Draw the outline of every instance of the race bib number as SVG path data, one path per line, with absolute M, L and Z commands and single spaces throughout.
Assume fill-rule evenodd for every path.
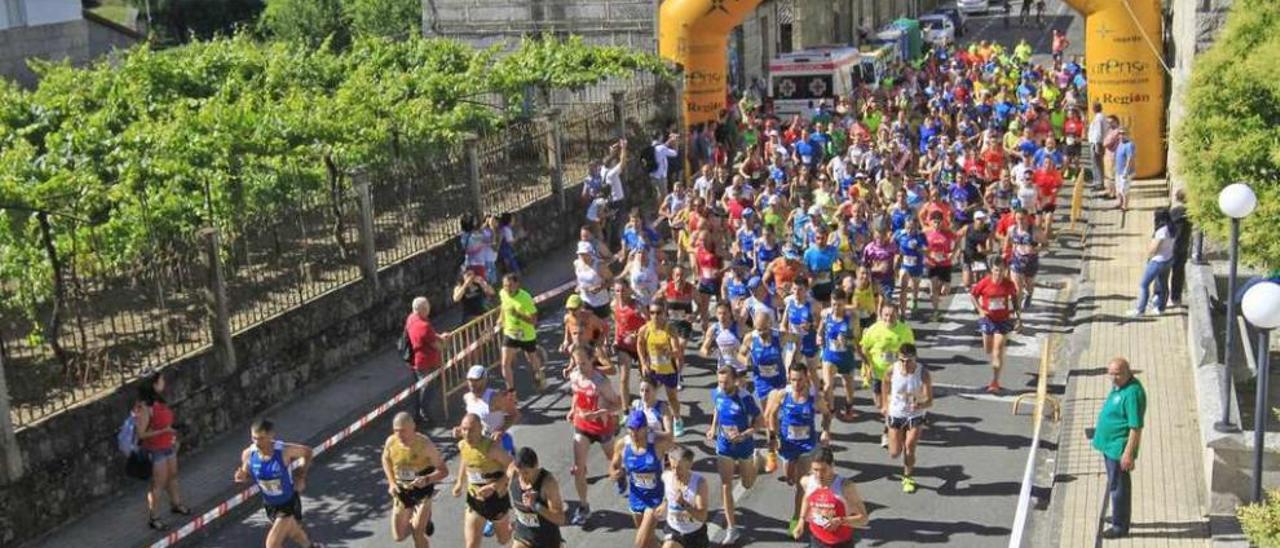
M 511 339 L 520 340 L 523 334 L 521 329 L 517 327 L 509 327 L 504 330 L 504 334 Z
M 778 376 L 778 370 L 776 365 L 772 364 L 764 364 L 758 366 L 758 369 L 760 376 L 770 378 Z
M 732 440 L 739 435 L 740 431 L 736 426 L 731 425 L 721 426 L 721 433 L 724 438 Z
M 274 497 L 283 495 L 282 481 L 278 479 L 271 479 L 267 480 L 260 480 L 259 483 L 260 490 L 265 494 L 263 495 Z
M 989 299 L 988 304 L 988 310 L 993 311 L 1002 311 L 1008 308 L 1007 302 L 1007 298 L 1003 297 L 995 297 Z
M 1034 253 L 1034 247 L 1030 245 L 1024 244 L 1019 244 L 1015 246 L 1015 252 L 1020 255 L 1030 255 Z
M 840 337 L 829 340 L 827 347 L 829 351 L 834 352 L 842 352 L 846 350 L 846 346 L 842 342 Z
M 657 486 L 657 477 L 655 473 L 632 473 L 632 482 L 637 488 L 647 490 L 655 489 Z
M 484 485 L 489 483 L 482 472 L 469 470 L 467 473 L 469 483 L 473 485 Z
M 896 359 L 895 353 L 887 351 L 885 351 L 882 356 L 883 363 L 888 364 L 893 363 Z
M 823 271 L 824 272 L 816 272 L 814 284 L 823 284 L 831 282 L 831 273 Z
M 1066 143 L 1068 146 L 1072 146 L 1076 144 L 1077 140 L 1074 136 L 1070 135 L 1066 136 Z
M 878 273 L 884 273 L 888 271 L 889 265 L 888 261 L 875 261 L 872 265 L 872 271 Z
M 670 357 L 665 355 L 655 355 L 650 358 L 655 368 L 666 368 L 672 366 L 672 361 Z
M 686 311 L 676 308 L 671 308 L 669 311 L 669 315 L 672 321 L 684 321 L 687 317 Z
M 636 333 L 627 333 L 622 340 L 623 344 L 630 347 L 634 347 L 636 340 Z
M 395 476 L 398 481 L 403 482 L 411 482 L 416 481 L 417 477 L 416 471 L 406 467 L 395 467 Z
M 916 266 L 918 263 L 918 257 L 911 255 L 903 255 L 903 265 L 910 267 Z
M 799 440 L 808 439 L 810 436 L 810 427 L 803 425 L 789 425 L 786 431 L 788 439 L 795 440 Z
M 536 513 L 526 512 L 514 507 L 512 507 L 515 514 L 517 521 L 524 526 L 532 528 L 536 528 L 540 525 L 538 516 Z
M 931 259 L 935 262 L 945 262 L 948 258 L 948 253 L 935 251 L 931 253 Z
M 830 522 L 829 518 L 825 515 L 821 513 L 815 512 L 811 512 L 810 522 L 818 527 L 825 528 Z
M 983 272 L 987 271 L 987 265 L 985 261 L 976 261 L 971 264 L 971 270 L 974 272 Z

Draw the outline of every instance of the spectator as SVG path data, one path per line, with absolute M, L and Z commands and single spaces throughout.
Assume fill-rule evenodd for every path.
M 489 261 L 489 256 L 492 251 L 492 238 L 486 234 L 485 227 L 481 225 L 473 215 L 467 214 L 461 218 L 460 223 L 462 231 L 461 242 L 464 254 L 464 267 L 487 279 L 492 273 L 488 272 L 486 266 Z
M 416 297 L 412 302 L 412 309 L 405 321 L 405 332 L 411 353 L 410 366 L 415 376 L 415 381 L 421 381 L 441 365 L 441 338 L 430 323 L 431 304 L 426 297 Z M 418 418 L 424 422 L 428 422 L 427 407 L 427 391 L 425 385 L 418 391 L 416 399 Z M 473 276 L 480 276 L 473 272 Z
M 622 175 L 628 159 L 627 140 L 623 137 L 615 144 L 610 146 L 610 156 L 606 159 L 603 170 L 603 178 L 609 190 L 609 218 L 613 220 L 610 226 L 623 226 L 626 222 L 626 215 L 627 209 L 625 189 L 622 180 Z M 611 245 L 618 244 L 616 230 L 608 242 Z
M 1094 188 L 1102 188 L 1105 182 L 1105 170 L 1104 163 L 1105 153 L 1103 145 L 1107 127 L 1106 117 L 1103 113 L 1101 103 L 1095 102 L 1092 107 L 1094 114 L 1088 128 L 1088 139 L 1091 151 L 1092 175 Z
M 1175 192 L 1174 205 L 1170 211 L 1170 225 L 1174 234 L 1174 243 L 1173 262 L 1171 266 L 1170 299 L 1171 305 L 1175 307 L 1181 306 L 1182 295 L 1185 284 L 1185 267 L 1188 257 L 1192 226 L 1186 207 L 1186 197 L 1184 189 L 1180 189 Z
M 678 133 L 670 133 L 665 140 L 656 139 L 651 143 L 652 162 L 649 176 L 655 190 L 655 200 L 660 201 L 668 192 L 668 184 L 670 160 L 677 157 L 678 153 L 675 147 L 679 138 Z
M 515 248 L 516 239 L 514 225 L 514 216 L 509 212 L 505 212 L 498 217 L 500 243 L 498 249 L 498 258 L 500 262 L 500 267 L 503 274 L 520 272 L 520 267 Z
M 162 531 L 166 526 L 156 513 L 161 491 L 166 492 L 170 502 L 171 513 L 186 516 L 191 515 L 191 510 L 181 503 L 176 455 L 176 432 L 174 428 L 175 419 L 173 411 L 169 408 L 163 395 L 165 384 L 164 377 L 158 373 L 152 373 L 144 378 L 139 388 L 139 396 L 133 410 L 139 448 L 144 451 L 152 466 L 151 482 L 146 497 L 149 517 L 148 525 L 153 529 Z
M 486 303 L 487 299 L 494 297 L 496 293 L 492 287 L 484 278 L 477 275 L 472 270 L 462 269 L 459 279 L 452 292 L 453 301 L 461 305 L 464 324 L 485 313 L 487 308 Z
M 1159 208 L 1154 213 L 1155 229 L 1147 250 L 1148 261 L 1140 282 L 1138 299 L 1135 309 L 1129 312 L 1129 316 L 1139 316 L 1145 313 L 1151 284 L 1155 283 L 1155 309 L 1157 314 L 1164 312 L 1168 290 L 1168 279 L 1174 253 L 1175 241 L 1169 208 Z
M 1131 483 L 1130 474 L 1134 468 L 1140 444 L 1146 406 L 1146 395 L 1143 386 L 1133 375 L 1126 358 L 1116 357 L 1107 364 L 1107 372 L 1114 385 L 1102 406 L 1092 439 L 1092 446 L 1103 454 L 1108 477 L 1107 488 L 1111 501 L 1112 514 L 1111 526 L 1102 532 L 1103 538 L 1113 539 L 1126 536 L 1129 530 L 1131 513 Z
M 1115 191 L 1118 199 L 1118 205 L 1123 212 L 1128 210 L 1128 194 L 1132 184 L 1136 169 L 1135 159 L 1136 147 L 1129 135 L 1128 129 L 1120 126 L 1117 146 L 1114 153 Z
M 1115 152 L 1120 143 L 1120 126 L 1118 117 L 1114 115 L 1109 115 L 1106 119 L 1106 127 L 1102 143 L 1104 151 L 1104 170 L 1107 195 L 1108 199 L 1116 199 L 1115 182 Z

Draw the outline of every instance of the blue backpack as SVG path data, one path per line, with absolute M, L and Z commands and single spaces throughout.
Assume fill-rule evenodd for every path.
M 118 450 L 127 457 L 139 450 L 138 449 L 135 415 L 129 413 L 120 428 L 116 438 Z

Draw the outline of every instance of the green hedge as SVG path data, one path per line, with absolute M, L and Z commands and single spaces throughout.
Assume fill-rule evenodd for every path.
M 1187 110 L 1183 123 L 1175 131 L 1175 147 L 1181 159 L 1179 174 L 1186 182 L 1191 217 L 1219 239 L 1227 238 L 1227 221 L 1218 209 L 1216 197 L 1222 188 L 1234 182 L 1248 182 L 1258 196 L 1259 207 L 1242 225 L 1242 256 L 1246 262 L 1265 267 L 1280 267 L 1280 191 L 1280 0 L 1236 1 L 1215 44 L 1196 59 L 1187 93 Z

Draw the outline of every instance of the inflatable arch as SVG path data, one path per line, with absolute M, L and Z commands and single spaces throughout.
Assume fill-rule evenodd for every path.
M 1161 59 L 1152 44 L 1159 49 L 1162 39 L 1163 23 L 1160 0 L 1066 0 L 1067 4 L 1085 17 L 1085 60 L 1090 100 L 1102 103 L 1104 113 L 1117 115 L 1128 128 L 1137 148 L 1136 176 L 1153 177 L 1163 173 L 1165 166 L 1164 118 L 1165 114 L 1165 76 Z
M 685 124 L 690 125 L 717 120 L 725 105 L 728 88 L 728 40 L 731 32 L 759 4 L 761 0 L 665 0 L 659 9 L 659 53 L 661 57 L 683 66 L 684 91 L 683 108 Z

